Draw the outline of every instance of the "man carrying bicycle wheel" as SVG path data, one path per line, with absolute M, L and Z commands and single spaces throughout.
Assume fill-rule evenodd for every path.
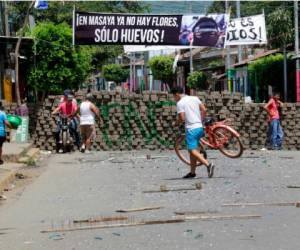
M 197 160 L 203 164 L 207 167 L 208 177 L 211 178 L 213 177 L 214 169 L 214 165 L 206 160 L 202 154 L 198 151 L 200 139 L 204 136 L 204 131 L 202 121 L 205 117 L 206 109 L 198 97 L 185 95 L 181 87 L 174 87 L 171 92 L 174 96 L 177 103 L 178 123 L 185 123 L 186 137 L 186 142 L 190 157 L 190 172 L 182 178 L 194 178 L 196 175 L 196 170 Z

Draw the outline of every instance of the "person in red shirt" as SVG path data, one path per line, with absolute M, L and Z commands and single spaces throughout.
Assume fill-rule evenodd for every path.
M 274 93 L 272 98 L 269 101 L 264 107 L 268 114 L 269 130 L 270 140 L 271 146 L 273 150 L 280 149 L 282 148 L 283 132 L 282 128 L 280 124 L 280 120 L 279 107 L 283 107 L 283 104 L 280 100 L 280 94 L 278 93 Z
M 72 100 L 74 99 L 73 95 L 68 94 L 65 98 L 63 102 L 59 104 L 59 105 L 52 113 L 52 115 L 58 114 L 58 113 L 63 116 L 65 116 L 71 119 L 69 127 L 69 130 L 71 135 L 75 140 L 75 144 L 78 148 L 79 150 L 80 146 L 80 138 L 78 130 L 78 122 L 76 118 L 76 113 L 78 108 L 77 104 Z M 62 125 L 61 120 L 57 122 L 57 127 L 55 135 L 56 139 L 56 143 L 59 144 L 60 142 L 60 133 Z

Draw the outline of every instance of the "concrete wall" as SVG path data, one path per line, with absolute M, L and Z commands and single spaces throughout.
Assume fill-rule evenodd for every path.
M 176 116 L 176 107 L 172 96 L 166 93 L 158 92 L 144 92 L 143 94 L 106 92 L 94 92 L 95 102 L 100 110 L 101 118 L 97 123 L 96 131 L 97 135 L 94 144 L 94 148 L 98 150 L 122 150 L 141 149 L 145 148 L 150 149 L 172 149 L 177 134 L 179 130 L 174 124 Z M 212 92 L 211 94 L 201 93 L 197 93 L 201 100 L 206 104 L 208 111 L 208 116 L 213 116 L 218 119 L 229 118 L 232 122 L 232 126 L 241 134 L 243 143 L 247 149 L 258 149 L 263 148 L 266 140 L 267 120 L 266 112 L 263 109 L 263 104 L 244 104 L 242 96 L 238 94 Z M 50 96 L 41 107 L 37 107 L 36 128 L 32 130 L 32 138 L 37 146 L 45 150 L 55 150 L 55 142 L 54 137 L 55 125 L 54 121 L 50 114 L 53 109 L 57 106 L 59 97 L 54 96 Z M 282 112 L 282 123 L 285 134 L 284 148 L 289 149 L 300 149 L 300 104 L 295 104 L 289 103 L 284 105 Z M 79 93 L 77 97 L 79 102 L 83 95 Z

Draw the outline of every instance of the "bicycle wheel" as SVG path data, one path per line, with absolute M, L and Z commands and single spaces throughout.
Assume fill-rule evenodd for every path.
M 186 147 L 185 137 L 184 135 L 180 135 L 176 138 L 175 145 L 175 151 L 180 160 L 184 162 L 185 164 L 190 165 L 190 160 L 189 153 Z M 200 153 L 204 155 L 205 159 L 207 159 L 207 154 L 205 150 L 201 144 L 200 143 L 199 148 Z M 199 166 L 203 164 L 201 162 L 197 162 L 196 166 Z
M 241 156 L 243 152 L 243 146 L 239 137 L 236 135 L 230 130 L 225 127 L 217 127 L 213 130 L 213 134 L 215 142 L 215 143 L 220 151 L 226 156 L 232 158 L 237 158 Z

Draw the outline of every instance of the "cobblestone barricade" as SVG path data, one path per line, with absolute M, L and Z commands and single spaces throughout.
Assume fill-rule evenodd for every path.
M 174 101 L 172 95 L 162 92 L 149 92 L 145 91 L 143 94 L 107 92 L 94 92 L 95 102 L 100 111 L 101 119 L 97 121 L 96 132 L 96 137 L 93 147 L 98 150 L 137 150 L 146 148 L 151 150 L 158 149 L 172 149 L 174 142 L 179 130 L 174 124 L 176 117 L 176 106 Z M 241 135 L 244 146 L 248 149 L 258 149 L 264 147 L 266 141 L 267 127 L 267 115 L 263 108 L 263 104 L 245 104 L 242 96 L 238 93 L 234 94 L 227 92 L 213 92 L 209 94 L 202 92 L 196 93 L 208 108 L 208 115 L 220 119 L 230 118 L 232 125 Z M 55 150 L 55 144 L 54 136 L 55 128 L 55 123 L 51 113 L 58 104 L 60 97 L 56 96 L 49 96 L 41 107 L 35 107 L 36 113 L 36 125 L 35 130 L 31 128 L 32 134 L 32 138 L 37 146 L 45 150 Z M 282 109 L 282 125 L 285 133 L 284 146 L 285 149 L 300 149 L 300 104 L 286 103 Z M 79 92 L 76 96 L 79 104 L 85 94 Z

